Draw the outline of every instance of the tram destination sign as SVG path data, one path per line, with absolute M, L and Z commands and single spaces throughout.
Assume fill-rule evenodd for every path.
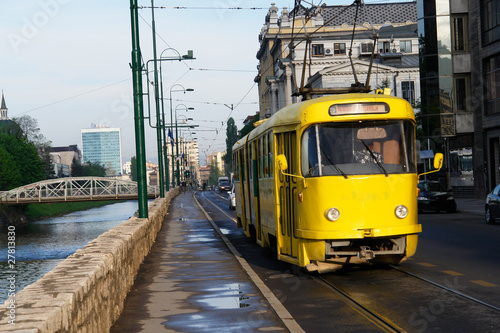
M 329 115 L 332 116 L 344 115 L 363 114 L 380 114 L 389 112 L 389 105 L 385 103 L 352 103 L 348 104 L 339 104 L 331 105 L 329 109 Z

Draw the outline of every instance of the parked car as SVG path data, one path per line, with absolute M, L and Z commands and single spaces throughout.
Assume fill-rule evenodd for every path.
M 492 192 L 487 195 L 485 205 L 485 217 L 486 223 L 490 224 L 495 223 L 495 219 L 500 218 L 500 184 L 494 188 Z
M 228 194 L 228 199 L 229 209 L 231 210 L 235 210 L 236 203 L 235 192 L 234 185 L 231 190 Z
M 456 212 L 457 208 L 456 202 L 451 192 L 451 190 L 447 191 L 439 181 L 420 181 L 418 185 L 417 185 L 420 191 L 418 198 L 418 211 L 421 212 L 425 210 L 431 210 L 437 212 L 439 212 L 443 210 L 449 213 L 453 213 Z

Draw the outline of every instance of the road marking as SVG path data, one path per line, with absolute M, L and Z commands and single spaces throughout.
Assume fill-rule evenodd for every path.
M 436 267 L 436 265 L 430 263 L 422 262 L 421 263 L 417 263 L 420 265 L 426 267 Z
M 465 275 L 459 272 L 447 270 L 445 270 L 441 272 L 454 276 L 460 276 Z
M 496 287 L 498 286 L 494 284 L 483 280 L 470 280 L 470 282 L 486 287 Z

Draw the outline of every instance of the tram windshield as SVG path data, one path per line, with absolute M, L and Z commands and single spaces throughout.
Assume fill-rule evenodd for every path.
M 387 175 L 397 173 L 415 173 L 416 169 L 414 145 L 414 126 L 410 121 L 394 120 L 386 121 L 363 121 L 343 123 L 332 123 L 316 124 L 310 127 L 303 133 L 301 143 L 301 164 L 302 174 L 307 177 L 339 175 L 343 176 L 365 174 L 383 174 Z

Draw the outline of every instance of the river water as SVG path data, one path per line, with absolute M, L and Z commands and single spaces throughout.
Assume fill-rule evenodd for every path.
M 15 263 L 7 260 L 14 257 L 8 257 L 10 247 L 12 256 L 12 244 L 9 244 L 8 236 L 14 235 L 4 226 L 0 231 L 0 305 L 6 300 L 12 280 L 8 280 L 11 276 L 15 276 L 15 293 L 19 292 L 28 285 L 33 283 L 78 249 L 83 247 L 89 242 L 108 230 L 129 219 L 137 211 L 138 205 L 137 201 L 127 201 L 92 209 L 71 213 L 64 216 L 32 222 L 24 227 L 15 227 Z

